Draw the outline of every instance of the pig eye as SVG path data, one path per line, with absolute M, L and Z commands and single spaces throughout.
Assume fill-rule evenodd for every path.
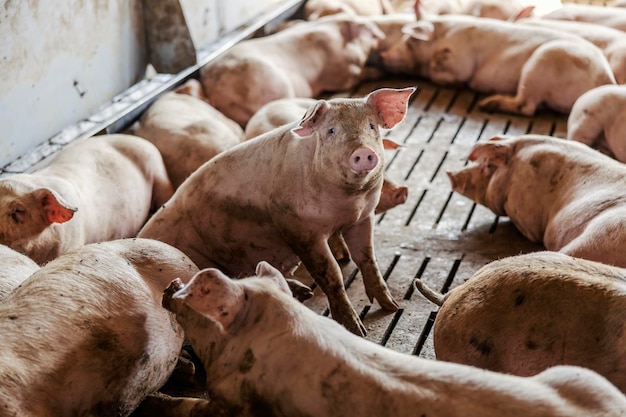
M 375 130 L 375 128 L 374 124 L 370 122 L 369 125 L 371 130 Z
M 331 135 L 335 134 L 335 129 L 333 128 L 331 128 L 328 130 L 328 134 Z
M 21 222 L 22 214 L 26 212 L 24 211 L 26 210 L 16 209 L 9 214 L 12 221 L 16 223 L 20 223 Z

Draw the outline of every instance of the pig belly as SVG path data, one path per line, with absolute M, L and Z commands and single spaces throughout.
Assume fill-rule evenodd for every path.
M 227 274 L 236 277 L 254 274 L 256 265 L 261 261 L 266 261 L 281 271 L 284 275 L 291 276 L 300 263 L 299 259 L 282 237 L 279 230 L 271 225 L 238 219 L 234 220 L 228 219 L 216 222 L 208 235 L 209 241 L 205 241 L 205 253 L 207 257 Z

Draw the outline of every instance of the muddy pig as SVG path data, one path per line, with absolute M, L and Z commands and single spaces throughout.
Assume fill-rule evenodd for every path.
M 464 84 L 476 91 L 490 95 L 477 102 L 480 109 L 491 111 L 500 111 L 532 116 L 541 105 L 563 113 L 568 113 L 576 99 L 585 92 L 595 87 L 616 82 L 610 66 L 602 51 L 590 42 L 575 35 L 544 28 L 526 26 L 499 20 L 457 15 L 448 15 L 431 18 L 407 25 L 403 29 L 407 35 L 403 40 L 385 51 L 381 52 L 382 64 L 387 71 L 426 77 L 439 84 Z
M 144 224 L 150 214 L 171 197 L 173 192 L 161 155 L 156 147 L 144 139 L 134 136 L 121 134 L 97 136 L 69 145 L 57 154 L 48 165 L 33 172 L 13 175 L 0 179 L 0 242 L 28 256 L 41 265 L 72 249 L 88 243 L 134 236 Z
M 257 266 L 256 277 L 233 281 L 216 269 L 199 271 L 185 287 L 179 280 L 174 280 L 164 295 L 164 306 L 174 313 L 207 371 L 207 387 L 211 401 L 205 405 L 205 415 L 235 416 L 301 416 L 320 417 L 411 416 L 446 417 L 455 416 L 478 417 L 506 417 L 623 416 L 626 412 L 626 397 L 603 377 L 588 369 L 571 366 L 553 367 L 533 377 L 512 376 L 463 365 L 425 359 L 397 352 L 352 334 L 331 320 L 312 311 L 291 297 L 280 272 L 263 261 Z
M 305 19 L 310 20 L 318 19 L 321 17 L 342 13 L 365 16 L 372 16 L 393 13 L 394 9 L 389 0 L 306 0 L 303 11 Z
M 355 16 L 341 14 L 310 22 L 299 23 L 272 35 L 243 41 L 201 69 L 201 82 L 209 102 L 226 116 L 237 122 L 244 127 L 252 115 L 264 104 L 276 99 L 292 97 L 316 97 L 325 91 L 339 91 L 348 90 L 365 80 L 380 75 L 376 69 L 365 67 L 368 56 L 384 36 L 376 26 Z
M 290 123 L 295 123 L 306 111 L 310 107 L 316 103 L 316 99 L 306 98 L 292 98 L 275 100 L 266 104 L 253 115 L 246 126 L 245 133 L 246 139 L 254 137 Z M 408 197 L 408 187 L 399 185 L 384 175 L 380 198 L 375 210 L 375 214 L 380 214 L 400 204 L 405 203 Z M 336 259 L 341 262 L 350 262 L 350 253 L 341 235 L 337 233 L 331 236 L 329 244 Z M 399 145 L 388 139 L 383 139 L 384 149 L 396 149 Z
M 170 200 L 146 224 L 138 236 L 162 240 L 182 250 L 201 268 L 214 266 L 235 277 L 251 274 L 259 261 L 266 259 L 290 277 L 301 262 L 327 296 L 332 316 L 355 334 L 364 334 L 364 329 L 345 292 L 341 270 L 327 243 L 332 234 L 340 232 L 345 239 L 351 255 L 362 274 L 367 296 L 378 301 L 382 308 L 392 311 L 398 308 L 387 288 L 376 262 L 372 243 L 374 210 L 379 200 L 383 181 L 384 152 L 379 127 L 391 129 L 405 117 L 409 96 L 416 90 L 412 87 L 403 89 L 379 89 L 362 98 L 340 98 L 316 101 L 296 126 L 289 125 L 245 142 L 218 155 L 202 166 L 185 181 Z
M 626 162 L 626 138 L 624 134 L 626 130 L 626 87 L 621 85 L 613 86 L 606 85 L 590 90 L 584 94 L 576 101 L 568 118 L 567 125 L 567 138 L 584 143 L 622 162 Z
M 626 393 L 626 353 L 623 348 L 626 341 L 626 269 L 619 268 L 554 252 L 539 252 L 500 259 L 484 266 L 467 281 L 444 295 L 434 293 L 418 279 L 415 284 L 421 292 L 440 306 L 434 325 L 434 346 L 437 359 L 485 368 L 494 371 L 524 376 L 534 375 L 554 365 L 576 365 L 594 370 L 605 377 L 622 391 Z
M 174 369 L 183 341 L 183 332 L 172 315 L 161 306 L 162 294 L 174 275 L 187 282 L 198 270 L 182 252 L 161 242 L 145 239 L 122 239 L 107 242 L 88 244 L 67 253 L 48 263 L 23 282 L 0 306 L 0 332 L 2 336 L 0 355 L 3 359 L 0 365 L 0 415 L 21 417 L 96 416 L 127 416 L 145 396 L 161 387 Z
M 161 96 L 156 102 L 152 104 L 142 116 L 139 124 L 134 134 L 144 138 L 153 143 L 161 152 L 168 174 L 175 189 L 194 171 L 202 164 L 217 154 L 241 142 L 243 135 L 243 131 L 237 123 L 227 118 L 202 99 L 188 94 L 181 94 L 174 92 L 168 92 Z
M 453 190 L 485 206 L 498 215 L 507 216 L 522 234 L 532 241 L 543 243 L 546 249 L 565 253 L 577 257 L 622 267 L 626 266 L 626 259 L 623 255 L 626 248 L 626 195 L 626 166 L 581 143 L 542 135 L 524 135 L 513 138 L 494 138 L 488 142 L 475 145 L 468 158 L 477 163 L 456 172 L 448 172 Z
M 40 267 L 30 258 L 4 245 L 0 245 L 0 265 L 3 265 L 0 269 L 0 303 L 17 287 L 27 278 Z

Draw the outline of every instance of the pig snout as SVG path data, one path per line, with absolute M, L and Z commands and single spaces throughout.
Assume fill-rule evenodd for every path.
M 353 152 L 350 157 L 350 168 L 358 174 L 364 174 L 369 172 L 373 170 L 377 166 L 378 162 L 378 156 L 375 151 L 368 147 L 360 147 Z

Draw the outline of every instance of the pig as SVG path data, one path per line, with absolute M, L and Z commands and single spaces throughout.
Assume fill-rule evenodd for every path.
M 276 266 L 290 278 L 301 262 L 328 298 L 332 317 L 354 333 L 364 335 L 365 329 L 348 298 L 343 283 L 342 272 L 327 243 L 329 237 L 338 231 L 343 235 L 353 259 L 361 272 L 367 295 L 371 302 L 375 298 L 383 309 L 394 312 L 399 306 L 391 295 L 376 263 L 372 241 L 374 211 L 380 196 L 383 180 L 384 152 L 379 127 L 390 129 L 403 120 L 414 86 L 402 89 L 380 88 L 361 98 L 338 98 L 316 101 L 296 126 L 288 125 L 238 145 L 216 156 L 199 168 L 179 187 L 170 201 L 157 211 L 140 231 L 139 236 L 161 240 L 183 250 L 200 268 L 217 267 L 230 276 L 238 277 L 251 274 L 259 261 L 265 260 Z
M 499 111 L 532 116 L 541 104 L 559 112 L 569 113 L 574 102 L 581 94 L 597 86 L 617 83 L 610 66 L 600 49 L 579 36 L 543 28 L 525 26 L 499 20 L 458 15 L 447 15 L 419 21 L 404 27 L 407 36 L 399 43 L 381 53 L 382 64 L 387 71 L 422 76 L 440 84 L 464 84 L 474 90 L 491 95 L 479 100 L 478 107 L 488 111 Z
M 389 0 L 307 0 L 304 5 L 303 13 L 306 20 L 314 20 L 326 16 L 342 13 L 365 16 L 373 16 L 393 13 L 394 9 Z
M 146 140 L 132 135 L 116 134 L 99 136 L 70 144 L 53 157 L 47 165 L 34 171 L 7 176 L 0 179 L 0 243 L 28 256 L 40 265 L 47 262 L 68 251 L 88 243 L 135 236 L 151 213 L 171 197 L 173 190 L 161 156 L 157 148 Z
M 542 19 L 587 22 L 626 31 L 626 10 L 619 7 L 610 7 L 595 5 L 567 3 L 562 7 L 547 13 L 540 16 Z
M 218 110 L 244 127 L 252 115 L 267 102 L 282 98 L 305 97 L 317 97 L 323 92 L 349 90 L 363 81 L 380 75 L 378 69 L 366 67 L 367 58 L 384 35 L 377 27 L 357 17 L 343 14 L 314 21 L 297 24 L 271 35 L 242 41 L 202 68 L 200 79 L 209 102 Z
M 181 94 L 174 92 L 166 92 L 144 112 L 134 134 L 146 139 L 155 145 L 161 153 L 168 174 L 174 188 L 178 187 L 189 175 L 205 162 L 217 154 L 241 142 L 243 137 L 243 130 L 237 123 L 229 119 L 200 98 L 187 94 Z M 185 86 L 193 86 L 188 82 Z
M 254 114 L 246 126 L 244 136 L 245 140 L 261 135 L 277 128 L 291 123 L 296 123 L 306 111 L 310 107 L 315 105 L 317 100 L 309 98 L 291 98 L 289 99 L 281 99 L 270 102 L 266 104 Z M 380 198 L 375 210 L 375 214 L 380 214 L 400 204 L 404 204 L 408 197 L 408 187 L 399 185 L 385 175 L 383 179 L 383 184 Z M 396 149 L 399 145 L 388 139 L 383 139 L 383 144 L 385 149 Z
M 576 257 L 626 268 L 626 258 L 622 255 L 626 249 L 626 194 L 626 166 L 582 143 L 541 135 L 522 135 L 517 137 L 505 138 L 498 136 L 487 142 L 474 145 L 468 160 L 477 162 L 458 171 L 448 173 L 453 190 L 488 208 L 496 214 L 509 217 L 511 221 L 523 235 L 533 242 L 542 243 L 547 250 L 557 251 Z
M 530 18 L 517 20 L 517 22 L 526 25 L 548 28 L 574 34 L 582 37 L 595 45 L 602 50 L 610 66 L 618 84 L 622 84 L 626 83 L 626 32 L 616 29 L 586 22 L 564 21 Z
M 0 408 L 2 416 L 40 417 L 67 416 L 128 416 L 145 396 L 161 387 L 174 369 L 185 336 L 173 315 L 161 306 L 162 294 L 174 275 L 187 282 L 198 270 L 188 257 L 175 248 L 156 240 L 127 238 L 85 245 L 67 252 L 43 266 L 22 283 L 0 306 L 0 331 L 2 335 L 0 373 Z
M 345 417 L 385 416 L 412 417 L 418 416 L 439 417 L 459 416 L 476 417 L 506 417 L 626 416 L 626 397 L 606 379 L 593 371 L 576 366 L 556 366 L 531 377 L 507 375 L 464 365 L 426 359 L 397 352 L 356 336 L 328 318 L 317 314 L 292 298 L 280 272 L 267 263 L 261 261 L 256 269 L 256 276 L 234 281 L 216 269 L 203 269 L 186 285 L 175 279 L 164 294 L 163 305 L 174 313 L 207 371 L 207 390 L 211 401 L 204 404 L 204 415 Z
M 39 265 L 35 263 L 32 259 L 4 245 L 0 245 L 0 263 L 2 267 L 0 270 L 0 303 L 7 298 L 9 294 L 34 272 L 39 269 Z
M 504 258 L 490 263 L 479 270 L 467 281 L 444 295 L 433 294 L 423 282 L 416 280 L 417 288 L 440 306 L 434 325 L 434 346 L 437 359 L 523 376 L 535 375 L 552 366 L 564 364 L 581 366 L 598 372 L 622 391 L 626 393 L 626 353 L 623 348 L 626 343 L 626 269 L 572 257 L 561 253 L 545 251 Z
M 622 162 L 626 162 L 626 137 L 624 133 L 626 129 L 626 86 L 619 85 L 611 86 L 606 85 L 590 90 L 584 94 L 575 102 L 567 121 L 567 138 L 584 143 Z

